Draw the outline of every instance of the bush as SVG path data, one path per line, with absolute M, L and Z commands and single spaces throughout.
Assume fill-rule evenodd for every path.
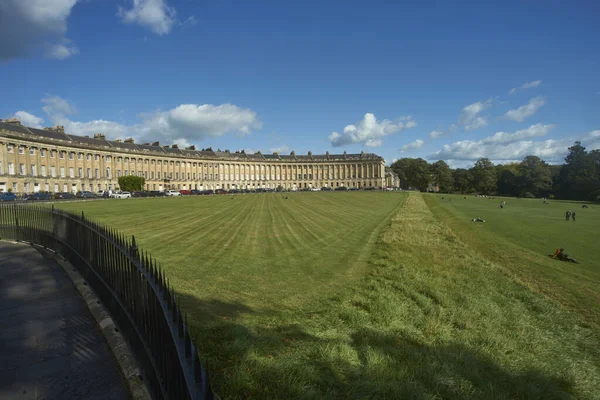
M 524 198 L 535 198 L 535 196 L 530 192 L 526 192 L 521 196 Z
M 547 197 L 550 199 L 555 199 L 556 198 L 554 194 L 551 194 Z

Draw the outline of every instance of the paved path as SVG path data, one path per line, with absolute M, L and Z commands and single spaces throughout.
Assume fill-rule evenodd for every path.
M 81 296 L 64 270 L 48 255 L 29 246 L 0 241 L 0 400 L 21 399 L 128 399 L 129 395 L 117 365 L 94 319 Z

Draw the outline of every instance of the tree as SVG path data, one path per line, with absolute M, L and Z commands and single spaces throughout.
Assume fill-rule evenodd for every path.
M 559 177 L 559 193 L 561 198 L 570 199 L 590 199 L 591 194 L 589 190 L 593 190 L 595 186 L 595 182 L 598 178 L 596 169 L 593 157 L 590 157 L 578 140 L 574 145 L 569 148 L 569 152 L 565 159 L 565 163 L 561 169 Z
M 452 172 L 449 166 L 442 159 L 432 164 L 432 167 L 433 180 L 439 187 L 442 192 L 449 192 L 453 190 L 454 182 Z
M 452 172 L 453 178 L 453 183 L 454 189 L 459 191 L 463 193 L 473 192 L 473 177 L 470 171 L 462 168 L 458 168 Z
M 409 182 L 406 174 L 409 170 L 410 164 L 412 159 L 408 158 L 402 158 L 398 160 L 391 164 L 390 168 L 398 175 L 400 182 L 400 187 L 405 190 L 409 188 Z
M 121 190 L 130 192 L 135 191 L 143 190 L 145 183 L 145 178 L 132 175 L 122 176 L 118 178 L 118 182 Z
M 497 181 L 496 172 L 493 163 L 487 158 L 479 158 L 476 162 L 473 168 L 471 169 L 473 174 L 474 180 L 474 185 L 476 190 L 484 194 L 489 194 L 497 190 Z
M 551 171 L 547 163 L 536 156 L 527 156 L 519 165 L 519 194 L 530 193 L 537 197 L 547 197 L 552 189 L 552 184 Z
M 496 166 L 497 183 L 497 193 L 508 196 L 517 196 L 519 193 L 519 181 L 520 177 L 519 168 L 519 164 L 515 163 L 509 163 L 511 164 L 499 165 Z
M 417 158 L 412 161 L 409 170 L 409 180 L 412 187 L 415 187 L 422 191 L 426 191 L 428 187 L 432 180 L 431 168 L 429 164 L 425 160 L 421 158 Z

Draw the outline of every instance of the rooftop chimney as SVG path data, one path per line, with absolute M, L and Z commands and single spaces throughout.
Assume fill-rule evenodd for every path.
M 193 145 L 186 147 L 186 150 L 196 150 L 196 149 L 195 145 Z
M 102 133 L 95 133 L 94 136 L 95 139 L 105 140 L 105 135 Z
M 122 140 L 120 139 L 116 139 L 115 142 L 122 143 Z
M 343 158 L 346 159 L 347 158 L 347 154 L 345 150 L 344 149 Z
M 152 146 L 160 146 L 160 144 L 157 140 L 157 142 L 154 142 L 153 141 Z
M 58 125 L 54 128 L 55 130 L 55 131 L 60 133 L 64 133 L 64 126 L 60 125 Z
M 9 118 L 5 120 L 5 123 L 7 123 L 15 125 L 21 125 L 21 123 L 19 119 L 15 118 Z
M 327 152 L 326 150 L 326 159 L 330 160 L 328 159 L 330 159 L 329 154 L 328 150 Z
M 128 138 L 124 140 L 124 143 L 134 144 L 134 139 L 132 138 Z
M 178 145 L 176 144 L 172 144 L 171 148 L 174 149 L 178 149 Z

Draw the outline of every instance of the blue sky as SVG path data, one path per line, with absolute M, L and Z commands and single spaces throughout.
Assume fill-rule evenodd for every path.
M 469 165 L 480 156 L 504 163 L 533 153 L 551 162 L 560 162 L 573 140 L 581 140 L 589 148 L 600 148 L 600 1 L 476 1 L 446 2 L 335 1 L 127 0 L 3 0 L 0 4 L 0 118 L 19 117 L 25 124 L 39 126 L 64 125 L 66 132 L 89 135 L 100 131 L 112 138 L 134 137 L 140 141 L 157 141 L 234 150 L 298 152 L 376 152 L 390 161 L 402 157 L 423 157 L 431 161 L 443 158 L 453 166 Z

